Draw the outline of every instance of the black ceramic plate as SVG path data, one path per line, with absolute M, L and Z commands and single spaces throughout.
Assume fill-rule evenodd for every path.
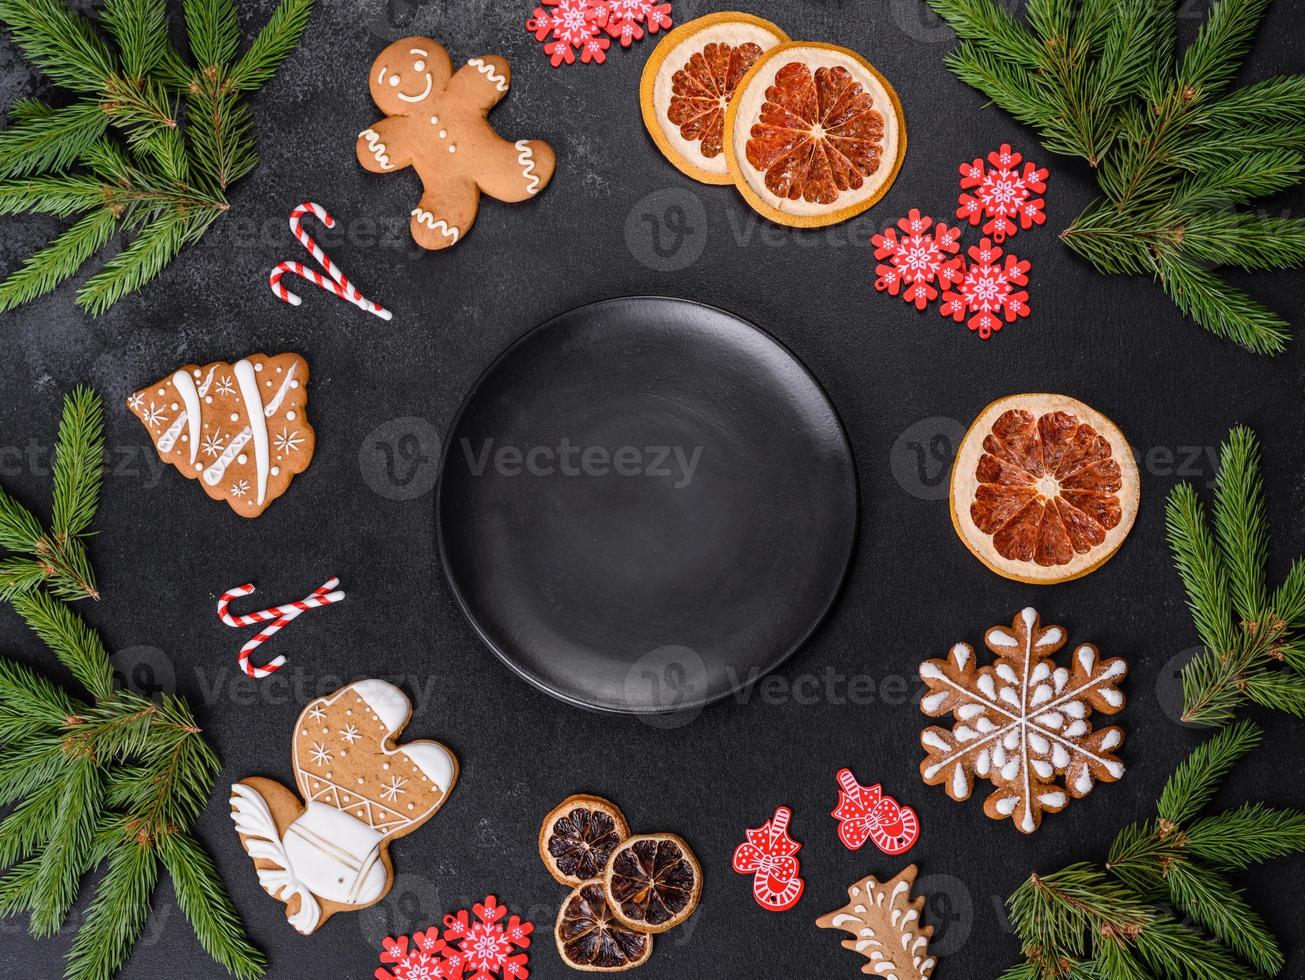
M 806 369 L 769 336 L 732 315 L 684 300 L 629 297 L 571 311 L 537 328 L 505 352 L 481 378 L 463 405 L 444 450 L 437 504 L 442 563 L 463 610 L 489 647 L 528 682 L 567 702 L 599 710 L 645 713 L 691 708 L 733 693 L 785 661 L 817 626 L 838 593 L 854 544 L 857 520 L 856 476 L 845 434 L 829 400 Z

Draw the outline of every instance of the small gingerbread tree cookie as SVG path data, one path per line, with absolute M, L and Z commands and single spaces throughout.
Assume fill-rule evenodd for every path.
M 853 936 L 840 944 L 845 948 L 861 954 L 871 961 L 862 966 L 861 972 L 887 980 L 929 980 L 938 961 L 929 952 L 928 946 L 934 928 L 920 923 L 925 903 L 924 897 L 911 898 L 918 867 L 912 865 L 884 884 L 871 875 L 848 888 L 849 900 L 847 906 L 816 919 L 819 928 L 844 930 Z
M 425 195 L 411 213 L 410 229 L 415 241 L 428 251 L 453 246 L 475 223 L 481 192 L 504 202 L 521 202 L 537 194 L 552 178 L 556 161 L 554 151 L 540 140 L 507 141 L 496 133 L 486 116 L 508 91 L 511 74 L 507 61 L 497 55 L 472 58 L 455 73 L 445 47 L 427 37 L 408 37 L 389 45 L 371 67 L 370 90 L 374 102 L 387 116 L 359 134 L 356 146 L 358 161 L 370 172 L 387 173 L 413 167 L 423 182 Z

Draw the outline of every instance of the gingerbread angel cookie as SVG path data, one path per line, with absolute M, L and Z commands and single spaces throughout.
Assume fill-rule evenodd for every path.
M 385 681 L 362 680 L 312 702 L 296 721 L 291 752 L 299 796 L 270 779 L 250 778 L 234 784 L 231 797 L 232 818 L 246 852 L 253 858 L 261 887 L 285 904 L 288 922 L 303 935 L 311 934 L 336 912 L 357 910 L 377 904 L 389 891 L 394 877 L 387 848 L 390 841 L 416 831 L 442 807 L 459 775 L 456 757 L 444 746 L 432 740 L 393 744 L 410 717 L 411 703 L 401 690 Z
M 306 417 L 308 364 L 299 354 L 287 353 L 276 355 L 255 354 L 234 363 L 190 364 L 128 397 L 127 405 L 149 432 L 159 455 L 190 480 L 197 480 L 211 499 L 225 500 L 239 516 L 255 518 L 288 489 L 294 476 L 308 469 L 315 450 L 315 434 Z
M 370 77 L 370 93 L 386 117 L 360 133 L 355 149 L 361 165 L 373 173 L 388 173 L 412 166 L 424 184 L 424 196 L 411 214 L 410 231 L 419 245 L 431 251 L 453 246 L 474 225 L 482 192 L 504 202 L 522 202 L 544 189 L 555 171 L 555 153 L 542 140 L 504 140 L 488 122 L 488 113 L 508 91 L 511 73 L 507 60 L 497 56 L 474 57 L 455 73 L 445 47 L 428 37 L 409 37 L 389 45 L 374 62 Z

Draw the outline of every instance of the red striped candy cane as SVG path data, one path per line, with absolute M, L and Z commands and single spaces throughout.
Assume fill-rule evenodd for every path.
M 277 297 L 292 305 L 299 306 L 302 299 L 282 285 L 280 281 L 285 272 L 293 272 L 316 285 L 387 321 L 392 320 L 392 314 L 384 308 L 365 298 L 307 232 L 303 230 L 301 222 L 305 214 L 313 213 L 328 229 L 335 227 L 336 221 L 322 206 L 313 202 L 305 202 L 292 211 L 289 218 L 290 228 L 295 237 L 322 267 L 330 280 L 296 262 L 282 262 L 269 274 L 269 286 Z
M 251 582 L 223 593 L 219 600 L 217 610 L 219 616 L 226 625 L 239 628 L 270 622 L 270 624 L 247 642 L 241 649 L 238 660 L 239 666 L 247 675 L 256 679 L 266 677 L 280 669 L 286 661 L 284 656 L 278 656 L 263 667 L 252 666 L 250 659 L 252 652 L 303 613 L 309 610 L 341 601 L 346 597 L 342 591 L 335 591 L 339 583 L 338 578 L 333 577 L 304 599 L 263 610 L 242 615 L 232 615 L 229 610 L 230 602 L 257 591 Z

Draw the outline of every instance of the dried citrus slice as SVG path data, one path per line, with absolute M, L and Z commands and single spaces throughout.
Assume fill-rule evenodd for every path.
M 901 167 L 907 145 L 905 122 L 896 92 L 883 76 L 861 56 L 842 47 L 812 42 L 790 42 L 767 50 L 740 83 L 725 120 L 725 157 L 735 184 L 756 212 L 779 223 L 799 227 L 819 227 L 846 220 L 868 209 L 887 191 Z
M 610 857 L 604 876 L 604 890 L 613 913 L 619 920 L 632 928 L 651 933 L 664 932 L 684 922 L 696 909 L 702 890 L 702 873 L 698 860 L 683 839 L 673 834 L 660 833 L 632 837 L 623 842 Z
M 684 174 L 707 184 L 728 184 L 732 181 L 723 151 L 725 114 L 737 85 L 764 52 L 789 39 L 774 23 L 743 13 L 722 11 L 687 22 L 664 37 L 644 67 L 641 84 L 641 101 L 645 126 L 662 153 Z
M 629 835 L 628 823 L 617 805 L 600 797 L 587 795 L 573 795 L 554 808 L 543 821 L 538 838 L 539 854 L 550 873 L 559 883 L 576 887 L 587 880 L 601 876 L 612 853 Z
M 618 972 L 641 966 L 652 953 L 653 936 L 629 928 L 614 917 L 606 900 L 602 880 L 595 879 L 580 884 L 568 896 L 559 910 L 554 933 L 556 945 L 563 962 L 572 969 L 590 972 Z
M 951 515 L 959 537 L 982 562 L 1002 576 L 1030 584 L 1050 584 L 1080 577 L 1096 569 L 1113 555 L 1130 532 L 1138 510 L 1140 490 L 1138 468 L 1131 448 L 1118 428 L 1099 412 L 1068 396 L 1053 394 L 1022 394 L 1002 398 L 985 408 L 965 435 L 953 466 L 951 482 Z

